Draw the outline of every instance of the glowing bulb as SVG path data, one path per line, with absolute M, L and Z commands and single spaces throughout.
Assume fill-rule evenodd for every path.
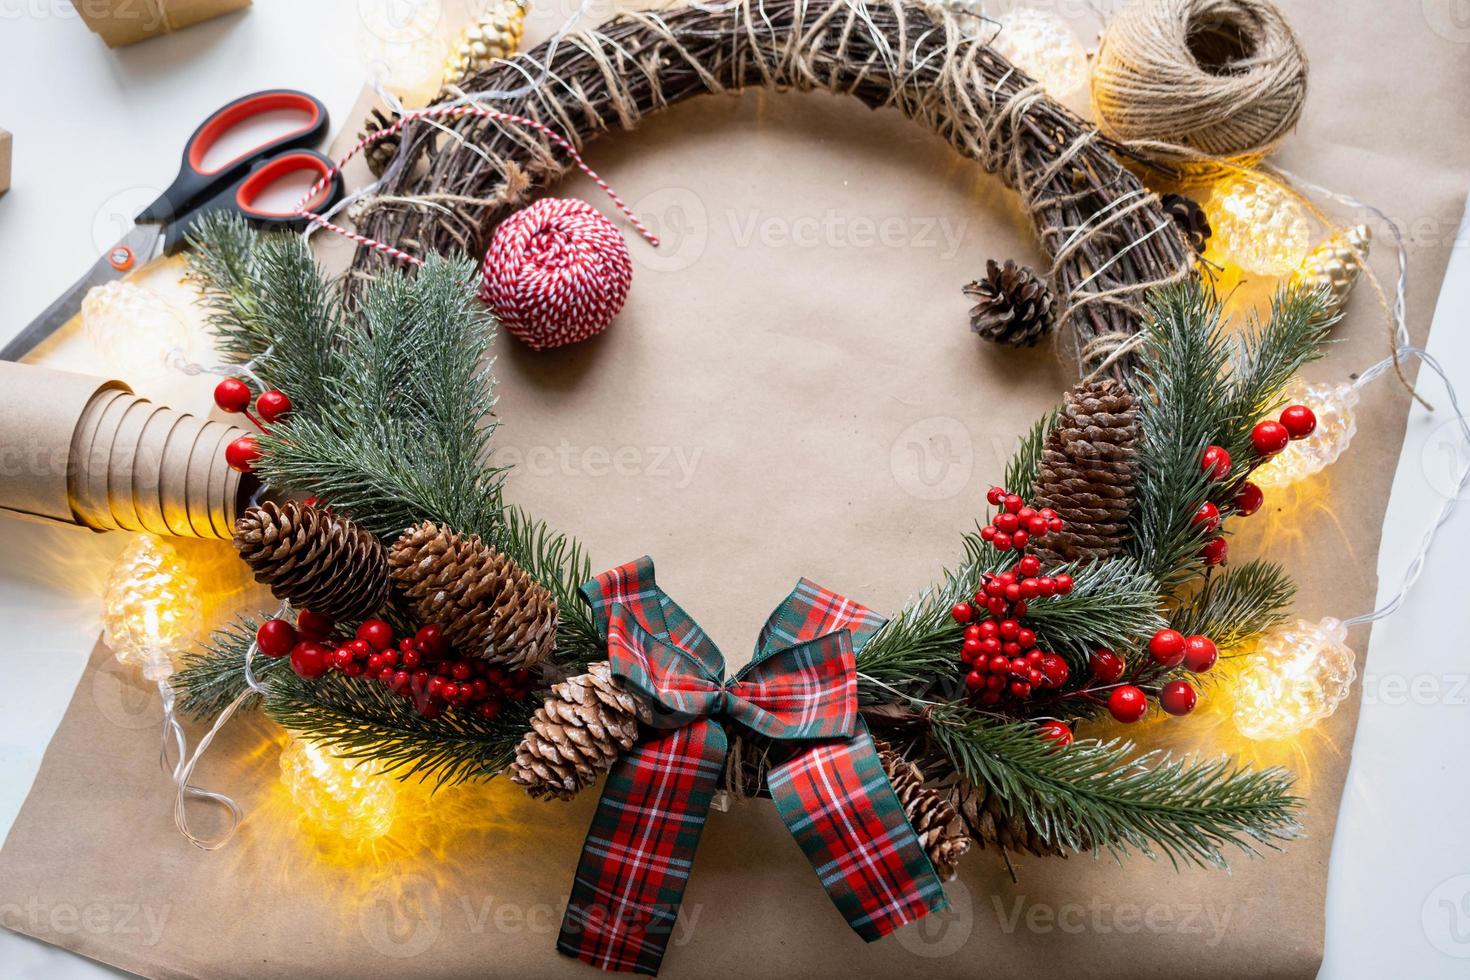
M 1040 82 L 1049 94 L 1061 99 L 1080 90 L 1087 80 L 1088 62 L 1085 52 L 1064 20 L 1055 13 L 1027 7 L 1018 7 L 996 18 L 1000 28 L 991 45 L 995 51 L 1025 73 Z
M 429 104 L 438 93 L 450 44 L 444 33 L 440 0 L 359 0 L 359 47 L 362 58 L 373 78 L 412 108 Z
M 280 756 L 281 779 L 308 825 L 354 841 L 367 842 L 385 836 L 393 822 L 397 799 L 396 786 L 371 763 L 358 764 L 334 755 L 318 744 L 292 737 Z
M 1349 445 L 1356 431 L 1355 408 L 1359 398 L 1358 389 L 1347 383 L 1309 385 L 1295 378 L 1284 391 L 1288 404 L 1302 404 L 1311 408 L 1317 419 L 1317 426 L 1309 437 L 1292 441 L 1287 448 L 1253 471 L 1250 479 L 1263 489 L 1281 488 L 1314 475 L 1333 463 Z
M 1284 276 L 1298 267 L 1306 256 L 1310 242 L 1310 231 L 1306 214 L 1297 202 L 1278 185 L 1264 180 L 1235 179 L 1216 188 L 1210 199 L 1209 216 L 1213 230 L 1212 249 L 1225 261 L 1253 273 L 1272 276 Z
M 81 310 L 84 334 L 113 374 L 132 380 L 159 377 L 167 371 L 170 357 L 188 350 L 192 340 L 190 329 L 173 311 L 163 299 L 151 290 L 125 281 L 115 281 L 91 288 L 82 301 Z
M 104 590 L 103 624 L 107 643 L 120 663 L 140 666 L 148 680 L 159 681 L 173 673 L 173 659 L 189 649 L 203 631 L 203 611 L 197 583 L 179 554 L 161 540 L 148 535 L 138 535 L 124 550 L 110 570 Z
M 1356 676 L 1354 652 L 1346 645 L 1346 627 L 1336 619 L 1326 618 L 1315 624 L 1301 620 L 1274 629 L 1263 635 L 1236 682 L 1234 718 L 1240 732 L 1251 739 L 1274 740 L 1293 736 L 1332 714 L 1347 695 Z

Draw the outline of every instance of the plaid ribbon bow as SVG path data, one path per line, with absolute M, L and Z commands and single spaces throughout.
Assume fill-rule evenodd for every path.
M 804 579 L 773 613 L 760 634 L 754 660 L 731 681 L 725 681 L 723 657 L 701 628 L 655 584 L 652 560 L 645 557 L 602 574 L 582 586 L 600 635 L 606 637 L 613 674 L 652 702 L 655 728 L 613 765 L 586 840 L 558 942 L 559 951 L 604 969 L 656 975 L 676 918 L 696 848 L 728 751 L 724 725 L 731 722 L 787 744 L 791 757 L 770 770 L 767 783 L 776 807 L 848 924 L 868 942 L 947 904 L 941 883 L 911 828 L 857 711 L 855 652 L 884 621 L 870 610 Z

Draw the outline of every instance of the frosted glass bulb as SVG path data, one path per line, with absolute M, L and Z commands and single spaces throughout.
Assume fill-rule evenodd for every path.
M 1287 448 L 1253 471 L 1250 479 L 1263 489 L 1281 488 L 1314 475 L 1333 463 L 1348 447 L 1356 431 L 1355 407 L 1359 399 L 1358 389 L 1347 383 L 1325 384 L 1307 384 L 1295 378 L 1284 391 L 1285 404 L 1302 404 L 1311 408 L 1317 419 L 1317 426 L 1311 435 L 1303 439 L 1292 440 Z
M 1018 7 L 996 18 L 999 30 L 991 44 L 993 49 L 1023 72 L 1040 82 L 1049 95 L 1062 99 L 1081 89 L 1087 80 L 1088 62 L 1085 52 L 1066 22 L 1056 13 L 1028 7 Z
M 321 745 L 292 737 L 280 755 L 281 780 L 308 825 L 330 832 L 352 841 L 367 842 L 383 837 L 391 827 L 397 802 L 397 791 L 392 781 L 370 763 L 360 765 L 334 755 Z
M 411 108 L 426 106 L 431 102 L 439 90 L 450 45 L 444 29 L 441 5 L 437 0 L 359 0 L 359 52 L 371 76 Z
M 1267 181 L 1235 179 L 1216 188 L 1210 199 L 1209 216 L 1213 230 L 1212 249 L 1221 259 L 1248 272 L 1271 276 L 1283 276 L 1297 268 L 1306 256 L 1310 243 L 1310 228 L 1306 214 L 1298 203 L 1279 186 Z
M 1240 732 L 1251 739 L 1273 740 L 1291 737 L 1332 714 L 1349 692 L 1356 675 L 1354 652 L 1346 645 L 1346 627 L 1336 619 L 1326 618 L 1315 624 L 1301 619 L 1264 633 L 1236 681 L 1234 719 Z
M 162 298 L 151 290 L 125 281 L 114 281 L 89 289 L 82 302 L 81 309 L 84 334 L 112 374 L 128 380 L 158 377 L 167 371 L 169 359 L 177 352 L 187 352 L 192 339 L 190 330 Z
M 107 644 L 121 664 L 140 666 L 148 679 L 156 682 L 172 674 L 174 658 L 186 652 L 202 634 L 204 618 L 198 583 L 176 551 L 161 540 L 141 533 L 125 548 L 111 568 L 104 589 L 103 625 Z

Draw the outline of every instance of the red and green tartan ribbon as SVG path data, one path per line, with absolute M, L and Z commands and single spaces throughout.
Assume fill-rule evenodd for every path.
M 701 628 L 657 586 L 651 559 L 645 557 L 602 574 L 581 587 L 601 636 L 607 640 L 612 673 L 651 702 L 655 728 L 613 765 L 586 840 L 558 942 L 558 950 L 606 970 L 656 974 L 674 925 L 701 832 L 728 752 L 724 724 L 735 723 L 786 744 L 791 757 L 770 769 L 767 783 L 777 809 L 849 925 L 869 942 L 946 905 L 942 884 L 910 826 L 857 711 L 855 652 L 884 622 L 873 611 L 803 579 L 763 626 L 753 661 L 728 682 L 722 655 Z

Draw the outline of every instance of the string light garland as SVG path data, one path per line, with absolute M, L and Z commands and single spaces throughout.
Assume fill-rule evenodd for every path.
M 204 631 L 204 615 L 198 585 L 178 552 L 159 538 L 141 533 L 122 551 L 109 572 L 103 594 L 104 611 L 102 619 L 105 641 L 120 664 L 139 668 L 148 680 L 163 683 L 173 672 L 175 659 L 192 647 Z
M 334 755 L 316 743 L 292 737 L 283 749 L 279 761 L 282 782 L 305 823 L 314 830 L 323 831 L 354 842 L 370 842 L 385 836 L 391 828 L 396 814 L 397 794 L 396 784 L 371 763 L 357 763 Z
M 1253 471 L 1251 480 L 1265 490 L 1278 489 L 1309 478 L 1334 463 L 1349 446 L 1356 431 L 1355 409 L 1359 400 L 1358 389 L 1348 383 L 1308 384 L 1296 378 L 1282 393 L 1290 405 L 1302 404 L 1310 409 L 1316 420 L 1315 428 L 1305 437 L 1292 439 L 1288 446 Z
M 1206 206 L 1214 233 L 1210 241 L 1209 253 L 1248 272 L 1275 277 L 1287 275 L 1301 265 L 1310 247 L 1310 228 L 1306 214 L 1293 196 L 1275 182 L 1253 176 L 1238 176 L 1224 181 L 1215 188 Z
M 1088 78 L 1088 61 L 1086 53 L 1067 23 L 1057 13 L 1024 6 L 1015 8 L 995 19 L 998 29 L 991 44 L 994 49 L 1023 72 L 1040 82 L 1047 92 L 1055 98 L 1064 98 L 1082 89 Z
M 1355 654 L 1346 644 L 1347 626 L 1335 619 L 1326 618 L 1314 623 L 1301 619 L 1263 634 L 1235 683 L 1234 721 L 1242 734 L 1256 740 L 1277 740 L 1292 737 L 1332 714 L 1348 694 L 1356 677 Z
M 439 90 L 450 45 L 443 29 L 441 4 L 436 0 L 359 0 L 357 6 L 359 18 L 359 53 L 372 78 L 409 106 L 422 106 L 430 102 Z
M 168 373 L 171 359 L 191 346 L 193 336 L 188 326 L 158 294 L 147 288 L 122 279 L 94 287 L 84 296 L 81 307 L 83 333 L 100 358 L 117 375 L 137 380 L 156 378 Z

